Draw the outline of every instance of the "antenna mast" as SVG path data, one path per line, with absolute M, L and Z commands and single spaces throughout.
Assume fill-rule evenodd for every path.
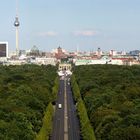
M 19 22 L 18 15 L 18 0 L 16 0 L 16 15 L 14 25 L 16 28 L 16 56 L 19 56 L 19 35 L 18 28 L 20 24 Z

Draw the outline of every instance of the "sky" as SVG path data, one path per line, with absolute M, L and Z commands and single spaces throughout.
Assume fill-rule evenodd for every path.
M 19 32 L 19 47 L 21 50 L 26 49 L 31 49 L 35 44 L 41 51 L 51 51 L 59 46 L 68 51 L 76 51 L 77 49 L 80 51 L 96 51 L 99 46 L 103 51 L 115 50 L 118 51 L 129 51 L 137 49 L 140 50 L 140 0 L 18 0 L 18 14 L 20 23 Z M 10 51 L 15 51 L 15 28 L 13 24 L 15 19 L 16 13 L 16 0 L 0 0 L 0 42 L 8 41 Z

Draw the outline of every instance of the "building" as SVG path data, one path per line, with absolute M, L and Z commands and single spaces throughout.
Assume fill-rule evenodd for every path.
M 38 58 L 38 57 L 36 59 L 35 58 L 36 64 L 41 65 L 54 65 L 55 67 L 56 63 L 56 58 L 44 58 L 46 57 Z
M 67 70 L 65 71 L 70 70 L 72 69 L 72 68 L 71 64 L 64 63 L 60 63 L 62 64 L 59 64 L 59 71 Z
M 132 52 L 131 50 L 129 54 L 132 56 L 139 56 L 140 52 L 140 50 L 133 50 Z
M 8 58 L 8 42 L 0 42 L 0 59 L 3 60 Z
M 31 49 L 29 55 L 32 56 L 38 57 L 40 54 L 39 55 L 39 50 L 35 44 Z
M 57 48 L 57 52 L 55 54 L 55 58 L 60 59 L 66 58 L 67 57 L 65 53 L 61 47 L 60 46 Z

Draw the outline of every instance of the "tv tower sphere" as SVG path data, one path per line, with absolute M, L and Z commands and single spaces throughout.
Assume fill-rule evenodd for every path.
M 15 27 L 19 27 L 20 24 L 17 16 L 15 19 L 14 25 Z

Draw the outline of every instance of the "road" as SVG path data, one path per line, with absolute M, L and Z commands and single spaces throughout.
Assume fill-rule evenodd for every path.
M 57 98 L 56 105 L 55 115 L 53 119 L 53 128 L 52 137 L 49 139 L 54 140 L 64 140 L 64 80 L 60 80 L 60 85 Z M 60 109 L 58 108 L 58 104 L 60 103 L 62 104 L 62 108 Z
M 78 119 L 76 113 L 76 109 L 73 100 L 71 88 L 69 83 L 67 79 L 65 78 L 64 80 L 60 80 L 60 85 L 57 99 L 56 104 L 56 108 L 55 115 L 53 121 L 53 128 L 52 135 L 50 139 L 53 140 L 80 140 L 80 131 Z M 60 109 L 58 108 L 58 104 L 60 103 L 62 104 L 62 108 Z
M 67 95 L 68 111 L 68 136 L 69 140 L 80 140 L 80 132 L 79 121 L 77 117 L 76 109 L 75 107 L 73 98 L 72 93 L 71 87 L 68 81 L 67 82 Z

